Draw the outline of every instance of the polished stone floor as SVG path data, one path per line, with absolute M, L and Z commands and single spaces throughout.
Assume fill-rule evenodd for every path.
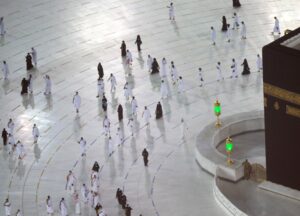
M 1 75 L 0 101 L 1 107 L 0 120 L 1 128 L 5 127 L 10 117 L 15 121 L 15 138 L 23 141 L 27 153 L 25 158 L 19 162 L 15 155 L 9 156 L 1 145 L 0 164 L 0 197 L 1 203 L 8 195 L 11 201 L 14 214 L 20 208 L 25 216 L 45 215 L 45 200 L 47 195 L 51 195 L 56 213 L 60 198 L 65 196 L 70 215 L 74 215 L 74 201 L 64 189 L 67 172 L 72 168 L 80 184 L 85 182 L 89 185 L 90 170 L 95 160 L 99 161 L 101 167 L 100 184 L 100 201 L 108 215 L 124 215 L 115 198 L 116 187 L 122 187 L 133 210 L 132 215 L 225 215 L 223 211 L 215 202 L 212 191 L 212 177 L 200 169 L 194 160 L 195 137 L 205 124 L 214 120 L 212 105 L 217 97 L 222 103 L 224 116 L 246 111 L 263 109 L 262 88 L 262 73 L 256 73 L 256 54 L 261 52 L 261 47 L 275 39 L 270 33 L 273 28 L 273 17 L 278 16 L 282 30 L 296 28 L 300 25 L 299 0 L 266 0 L 242 1 L 243 7 L 237 10 L 233 9 L 230 1 L 218 0 L 195 0 L 174 1 L 176 17 L 176 21 L 169 21 L 168 16 L 168 1 L 126 0 L 95 1 L 91 0 L 0 0 L 0 15 L 5 17 L 6 36 L 0 39 L 0 60 L 6 60 L 10 68 L 9 81 L 4 81 Z M 126 139 L 124 146 L 116 148 L 112 156 L 108 157 L 108 141 L 102 133 L 102 121 L 104 116 L 100 101 L 96 98 L 97 64 L 102 61 L 106 81 L 110 73 L 114 73 L 117 79 L 117 91 L 113 94 L 109 92 L 110 84 L 106 82 L 106 95 L 108 99 L 108 115 L 112 122 L 112 135 L 114 140 L 118 125 L 116 109 L 120 102 L 126 114 L 130 112 L 130 104 L 126 102 L 123 93 L 123 87 L 126 79 L 131 85 L 139 105 L 134 138 L 130 136 L 126 115 L 123 126 Z M 176 86 L 172 86 L 170 76 L 166 80 L 172 96 L 162 101 L 164 119 L 156 121 L 152 116 L 149 127 L 145 127 L 145 123 L 141 117 L 143 106 L 148 105 L 153 117 L 156 104 L 160 99 L 159 87 L 160 79 L 158 75 L 149 75 L 146 65 L 148 53 L 160 61 L 165 56 L 169 64 L 173 59 L 179 73 L 184 79 L 185 91 L 179 95 Z M 38 55 L 38 69 L 28 72 L 34 76 L 33 95 L 20 96 L 20 83 L 22 78 L 28 75 L 25 68 L 25 56 L 32 46 L 36 48 Z M 238 30 L 232 31 L 232 43 L 227 43 L 223 34 L 219 30 L 221 26 L 221 16 L 226 15 L 230 24 L 233 11 L 238 11 L 240 19 L 245 21 L 248 33 L 247 40 L 242 41 Z M 253 73 L 249 76 L 230 79 L 230 66 L 232 57 L 240 64 L 246 56 Z M 131 72 L 123 65 L 119 48 L 123 39 L 133 54 L 133 64 Z M 87 157 L 82 160 L 77 142 L 81 136 L 85 137 L 88 143 Z M 53 83 L 52 96 L 43 96 L 45 74 L 50 75 Z M 72 104 L 72 98 L 75 91 L 79 91 L 82 101 L 81 112 L 77 115 Z M 38 144 L 33 144 L 31 130 L 34 123 L 38 124 L 41 134 Z M 222 62 L 225 81 L 217 82 L 217 73 L 215 67 L 217 61 Z M 146 147 L 149 151 L 149 168 L 144 168 L 140 152 Z M 213 25 L 217 31 L 217 46 L 211 46 L 209 28 Z M 180 121 L 183 116 L 188 126 L 186 138 L 182 141 Z M 202 67 L 205 81 L 204 87 L 199 87 L 197 72 L 198 67 Z M 138 54 L 134 41 L 137 34 L 142 35 L 142 52 Z M 82 215 L 95 215 L 94 211 L 82 204 Z M 3 205 L 0 205 L 0 215 L 4 214 Z

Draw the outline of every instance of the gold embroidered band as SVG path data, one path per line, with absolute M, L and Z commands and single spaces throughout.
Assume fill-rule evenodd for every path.
M 300 118 L 300 109 L 287 105 L 286 106 L 286 113 L 293 116 Z
M 297 105 L 300 105 L 300 94 L 289 91 L 275 86 L 267 83 L 264 83 L 264 93 L 271 96 L 284 100 L 288 102 L 293 103 Z

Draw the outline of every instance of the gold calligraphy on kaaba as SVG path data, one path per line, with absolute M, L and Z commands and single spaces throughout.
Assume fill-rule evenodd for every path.
M 267 97 L 264 97 L 264 107 L 267 107 L 267 101 L 268 103 L 267 98 Z
M 286 113 L 293 116 L 300 118 L 300 109 L 294 107 L 289 105 L 286 105 Z
M 279 103 L 276 101 L 274 104 L 274 108 L 275 110 L 279 110 L 280 108 Z
M 300 94 L 283 89 L 267 83 L 264 83 L 264 93 L 271 96 L 275 97 L 288 102 L 293 103 L 297 105 L 300 105 Z

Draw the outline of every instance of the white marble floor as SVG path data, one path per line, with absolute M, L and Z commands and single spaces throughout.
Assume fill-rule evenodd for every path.
M 215 99 L 219 98 L 223 106 L 223 115 L 230 115 L 243 111 L 262 109 L 262 74 L 256 72 L 255 58 L 257 53 L 261 53 L 261 47 L 275 39 L 269 34 L 273 27 L 273 17 L 278 16 L 282 29 L 299 27 L 300 17 L 297 9 L 300 5 L 300 0 L 262 1 L 258 0 L 243 2 L 243 7 L 237 10 L 232 8 L 231 1 L 219 0 L 194 0 L 174 1 L 176 13 L 176 22 L 168 20 L 168 1 L 126 0 L 95 1 L 91 0 L 0 0 L 0 16 L 4 16 L 7 33 L 0 41 L 0 60 L 7 60 L 10 70 L 9 81 L 0 80 L 1 129 L 6 126 L 9 118 L 13 118 L 16 124 L 15 137 L 25 144 L 27 155 L 22 161 L 18 161 L 15 156 L 9 156 L 2 145 L 0 157 L 0 197 L 1 203 L 8 195 L 11 201 L 14 214 L 19 207 L 26 216 L 45 215 L 45 197 L 51 194 L 56 212 L 60 197 L 66 197 L 70 215 L 74 215 L 74 207 L 73 200 L 64 189 L 66 173 L 72 168 L 80 183 L 89 181 L 90 169 L 95 160 L 99 161 L 101 168 L 100 187 L 101 203 L 109 215 L 124 215 L 115 198 L 115 192 L 118 186 L 123 188 L 133 209 L 132 215 L 225 215 L 214 200 L 212 192 L 212 177 L 198 167 L 194 159 L 195 137 L 205 124 L 214 120 L 212 105 Z M 125 114 L 124 128 L 126 139 L 123 147 L 116 148 L 112 157 L 107 156 L 107 140 L 101 133 L 104 114 L 96 95 L 97 63 L 102 62 L 106 81 L 110 73 L 116 74 L 118 84 L 116 94 L 109 93 L 109 83 L 106 82 L 106 94 L 109 102 L 108 115 L 112 122 L 112 134 L 114 139 L 118 125 L 116 107 L 120 102 L 123 106 L 125 113 L 129 113 L 130 106 L 123 97 L 123 86 L 126 79 L 134 87 L 133 92 L 137 99 L 139 106 L 135 136 L 130 138 Z M 153 115 L 156 104 L 160 99 L 159 87 L 160 79 L 158 75 L 149 75 L 145 66 L 148 53 L 157 58 L 160 64 L 162 57 L 166 57 L 168 63 L 173 60 L 185 82 L 185 93 L 179 94 L 168 76 L 168 83 L 172 94 L 170 98 L 162 101 L 164 116 L 163 120 L 151 119 L 150 127 L 145 127 L 141 116 L 143 106 L 148 105 Z M 238 31 L 233 31 L 231 43 L 226 43 L 224 35 L 220 33 L 222 15 L 226 15 L 230 24 L 233 11 L 238 11 L 240 19 L 245 21 L 248 31 L 248 39 L 242 42 Z M 34 78 L 34 94 L 21 97 L 20 92 L 20 83 L 22 78 L 28 75 L 25 68 L 25 56 L 32 46 L 36 48 L 38 55 L 38 68 L 29 72 Z M 249 76 L 231 80 L 230 64 L 233 57 L 240 64 L 245 56 L 248 60 L 253 73 Z M 126 41 L 128 48 L 133 52 L 133 61 L 132 76 L 123 66 L 119 48 L 122 40 Z M 48 97 L 43 96 L 44 84 L 42 77 L 46 74 L 50 75 L 53 83 L 53 93 Z M 76 141 L 82 136 L 88 140 L 87 159 L 81 159 L 79 146 Z M 79 91 L 82 99 L 82 106 L 77 116 L 71 102 L 74 91 Z M 221 83 L 216 82 L 217 74 L 215 67 L 216 61 L 221 61 L 226 79 Z M 40 129 L 41 135 L 38 144 L 34 145 L 30 129 L 35 122 Z M 184 117 L 189 128 L 185 141 L 181 140 L 180 118 Z M 141 152 L 144 147 L 148 147 L 150 163 L 148 169 L 143 166 Z M 209 28 L 213 25 L 217 30 L 217 46 L 211 46 Z M 142 53 L 137 53 L 134 41 L 137 34 L 142 35 Z M 198 67 L 202 67 L 205 81 L 204 87 L 199 87 L 197 72 Z M 95 215 L 94 211 L 82 205 L 82 215 Z M 4 206 L 0 205 L 0 215 L 4 214 Z

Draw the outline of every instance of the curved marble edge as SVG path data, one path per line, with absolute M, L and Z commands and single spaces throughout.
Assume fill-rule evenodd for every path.
M 199 134 L 196 141 L 196 147 L 195 156 L 197 161 L 201 167 L 213 175 L 218 176 L 231 181 L 236 181 L 240 180 L 243 176 L 244 170 L 243 171 L 242 161 L 236 160 L 234 164 L 229 167 L 226 163 L 226 156 L 218 152 L 216 148 L 220 141 L 224 140 L 228 135 L 232 136 L 240 134 L 246 132 L 255 131 L 264 129 L 264 114 L 262 110 L 257 110 L 259 111 L 254 111 L 241 113 L 229 116 L 222 119 L 222 124 L 221 128 L 217 129 L 215 127 L 215 122 L 211 123 L 204 127 L 204 128 Z
M 248 216 L 248 215 L 235 206 L 219 189 L 217 183 L 218 178 L 216 175 L 213 182 L 213 193 L 216 201 L 222 209 L 226 211 L 226 213 L 231 215 L 238 216 Z

